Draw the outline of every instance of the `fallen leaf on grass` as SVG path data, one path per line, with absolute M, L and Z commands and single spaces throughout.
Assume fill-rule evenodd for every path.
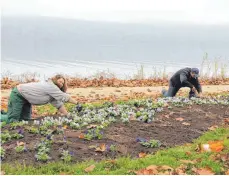
M 173 174 L 182 175 L 187 175 L 186 172 L 187 166 L 181 165 L 179 167 L 175 169 L 175 173 Z
M 229 171 L 228 169 L 225 173 L 225 175 L 229 175 Z
M 212 170 L 211 168 L 207 167 L 203 168 L 200 168 L 195 170 L 195 173 L 199 175 L 214 175 L 215 174 Z
M 155 174 L 157 174 L 158 173 L 157 168 L 159 167 L 155 165 L 151 165 L 149 166 L 145 169 L 150 170 Z
M 222 151 L 224 148 L 223 141 L 211 141 L 207 143 L 211 146 L 210 147 L 211 151 L 218 152 Z
M 185 122 L 181 123 L 186 126 L 190 126 L 190 123 Z
M 212 131 L 216 130 L 218 127 L 219 126 L 215 125 L 208 128 L 208 129 Z
M 5 175 L 5 172 L 4 171 L 0 171 L 0 175 Z
M 137 175 L 153 175 L 154 174 L 152 170 L 143 169 L 139 169 L 141 170 L 135 171 L 136 176 Z
M 138 154 L 139 158 L 143 158 L 147 156 L 147 154 L 143 152 L 141 152 Z
M 181 118 L 176 118 L 177 121 L 183 121 L 185 119 Z
M 229 154 L 223 154 L 219 156 L 221 161 L 225 162 L 228 161 L 229 163 Z
M 60 175 L 70 175 L 68 173 L 62 172 L 60 173 L 58 174 Z
M 152 174 L 157 175 L 171 175 L 173 172 L 173 168 L 172 168 L 169 166 L 164 165 L 162 166 L 151 165 L 147 167 L 143 169 L 141 169 L 139 170 L 134 172 L 135 174 L 140 175 L 154 175 Z
M 173 169 L 173 168 L 169 166 L 163 165 L 161 166 L 159 166 L 159 170 L 162 170 L 167 171 L 165 170 L 172 171 Z
M 88 167 L 83 171 L 88 172 L 92 172 L 94 170 L 95 166 L 96 165 L 92 165 Z
M 192 154 L 190 151 L 185 152 L 186 155 L 189 156 Z
M 104 162 L 107 163 L 116 164 L 116 160 L 109 160 L 107 161 Z
M 197 161 L 185 160 L 180 160 L 180 162 L 187 164 L 195 164 L 196 162 Z
M 100 146 L 95 149 L 95 151 L 100 152 L 104 152 L 106 149 L 106 144 L 101 144 Z

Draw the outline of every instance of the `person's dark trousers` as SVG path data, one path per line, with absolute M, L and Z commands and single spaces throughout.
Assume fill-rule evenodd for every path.
M 169 87 L 168 91 L 164 90 L 162 92 L 163 96 L 166 97 L 174 97 L 178 91 L 179 91 L 180 87 L 173 87 L 171 83 L 169 83 Z
M 25 120 L 29 120 L 31 118 L 32 108 L 31 104 L 21 95 L 16 87 L 11 91 L 10 98 L 8 104 L 8 109 L 7 114 L 1 114 L 1 121 L 4 121 L 8 123 L 15 121 Z

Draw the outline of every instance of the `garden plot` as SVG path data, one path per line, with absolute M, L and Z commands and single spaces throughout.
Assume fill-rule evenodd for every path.
M 184 98 L 160 98 L 156 101 L 148 100 L 135 100 L 124 103 L 124 102 L 118 104 L 106 103 L 99 107 L 91 105 L 84 107 L 79 106 L 74 109 L 69 117 L 45 117 L 40 120 L 36 120 L 28 122 L 17 122 L 6 125 L 2 124 L 1 145 L 1 158 L 3 163 L 12 163 L 16 162 L 30 164 L 58 161 L 72 162 L 83 161 L 92 159 L 97 160 L 108 158 L 117 158 L 121 156 L 142 157 L 142 155 L 149 154 L 161 149 L 169 148 L 173 146 L 189 143 L 200 136 L 204 132 L 218 127 L 222 125 L 228 125 L 229 109 L 229 101 L 228 97 L 214 99 L 198 99 L 194 98 L 191 100 Z

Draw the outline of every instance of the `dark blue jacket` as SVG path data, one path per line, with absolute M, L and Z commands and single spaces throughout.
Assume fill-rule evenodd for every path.
M 202 89 L 200 84 L 198 78 L 194 79 L 196 78 L 191 77 L 191 68 L 183 68 L 185 69 L 181 69 L 178 71 L 171 77 L 170 82 L 171 86 L 174 87 L 180 88 L 183 87 L 187 87 L 191 88 L 195 87 L 199 93 L 202 92 Z

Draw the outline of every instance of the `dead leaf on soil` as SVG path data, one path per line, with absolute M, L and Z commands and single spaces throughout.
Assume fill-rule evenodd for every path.
M 185 152 L 186 155 L 189 156 L 192 154 L 190 151 Z
M 140 152 L 139 154 L 139 158 L 143 158 L 147 156 L 147 154 L 143 152 Z
M 95 166 L 96 165 L 92 165 L 88 167 L 83 171 L 88 172 L 92 172 L 94 170 Z
M 176 118 L 177 121 L 183 121 L 185 119 L 181 118 Z
M 96 128 L 98 126 L 96 125 L 90 124 L 92 125 L 87 126 L 87 129 Z
M 104 152 L 106 149 L 106 144 L 101 144 L 100 146 L 95 149 L 95 151 L 100 152 Z
M 203 168 L 200 168 L 195 171 L 196 174 L 201 175 L 214 175 L 215 174 L 212 170 L 211 168 L 207 167 Z
M 81 139 L 84 139 L 85 135 L 84 137 L 84 134 L 80 134 L 78 137 Z
M 185 122 L 181 123 L 186 126 L 190 126 L 190 123 Z
M 223 141 L 211 141 L 207 143 L 211 146 L 210 147 L 211 151 L 218 152 L 222 151 L 224 148 Z
M 214 125 L 208 128 L 208 129 L 212 131 L 216 130 L 218 127 L 217 125 Z
M 130 122 L 131 121 L 137 120 L 135 116 L 131 115 L 129 118 Z
M 229 124 L 229 118 L 225 118 L 227 119 L 224 119 L 225 124 Z
M 22 146 L 26 144 L 23 142 L 18 142 L 17 140 L 17 146 Z

